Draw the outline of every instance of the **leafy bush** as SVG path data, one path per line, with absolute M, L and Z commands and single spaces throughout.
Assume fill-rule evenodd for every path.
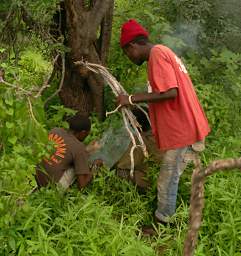
M 66 194 L 60 191 L 53 189 L 43 189 L 39 192 L 34 194 L 19 206 L 16 206 L 15 210 L 11 215 L 11 223 L 7 222 L 7 217 L 5 216 L 5 224 L 0 236 L 0 240 L 2 244 L 0 251 L 1 255 L 8 255 L 12 254 L 23 255 L 29 254 L 34 255 L 144 255 L 155 255 L 154 251 L 149 247 L 135 235 L 136 229 L 135 225 L 131 226 L 126 224 L 124 220 L 118 222 L 112 218 L 113 207 L 105 205 L 96 201 L 93 196 L 86 196 L 78 192 L 77 189 L 73 189 Z
M 102 168 L 90 186 L 79 192 L 75 186 L 66 192 L 54 187 L 43 189 L 34 193 L 30 193 L 35 184 L 33 176 L 35 166 L 52 147 L 47 144 L 47 131 L 54 126 L 64 126 L 62 119 L 66 113 L 73 114 L 71 110 L 65 108 L 55 99 L 45 113 L 43 101 L 56 89 L 51 86 L 43 97 L 36 99 L 31 96 L 32 110 L 31 116 L 28 98 L 21 93 L 21 89 L 12 88 L 1 82 L 0 91 L 0 134 L 1 138 L 0 155 L 0 255 L 181 255 L 188 222 L 188 204 L 190 196 L 190 179 L 192 167 L 188 168 L 181 178 L 176 215 L 172 219 L 176 228 L 160 225 L 156 227 L 157 236 L 146 239 L 140 233 L 140 225 L 153 223 L 153 215 L 156 205 L 156 179 L 160 167 L 149 160 L 149 176 L 152 186 L 146 194 L 140 194 L 133 185 L 116 177 L 115 172 Z M 209 14 L 209 2 L 183 1 L 181 5 L 176 1 L 164 1 L 168 6 L 160 5 L 160 1 L 129 1 L 117 0 L 113 27 L 113 38 L 109 65 L 113 73 L 130 92 L 134 92 L 134 86 L 141 90 L 145 89 L 146 74 L 145 67 L 135 67 L 122 54 L 119 45 L 120 24 L 130 18 L 135 18 L 150 30 L 152 42 L 162 42 L 177 51 L 184 59 L 212 128 L 212 132 L 207 140 L 207 150 L 201 155 L 204 166 L 216 158 L 237 157 L 241 154 L 240 132 L 240 55 L 225 48 L 215 48 L 207 47 L 204 54 L 195 50 L 186 51 L 188 42 L 177 36 L 175 28 L 171 23 L 176 18 L 177 8 L 182 8 L 182 12 L 189 8 L 194 8 L 184 18 L 203 20 L 205 11 Z M 239 189 L 241 182 L 240 173 L 221 173 L 208 178 L 206 185 L 204 219 L 199 235 L 199 242 L 195 255 L 204 256 L 239 255 L 241 240 L 240 234 L 241 226 L 240 214 L 241 210 Z M 39 89 L 52 68 L 50 62 L 44 59 L 49 56 L 44 43 L 36 37 L 31 48 L 26 47 L 19 57 L 18 64 L 10 52 L 10 60 L 0 64 L 6 71 L 5 80 L 26 90 Z M 99 138 L 107 127 L 120 125 L 118 114 L 110 117 L 103 123 L 98 122 L 94 115 L 92 119 L 92 131 L 86 142 Z M 36 18 L 43 17 L 44 22 L 49 23 L 48 11 L 43 6 L 54 7 L 57 1 L 53 1 L 27 1 L 29 11 L 39 13 Z M 106 89 L 106 93 L 110 95 L 106 108 L 113 108 L 112 93 Z M 163 8 L 170 11 L 164 15 Z

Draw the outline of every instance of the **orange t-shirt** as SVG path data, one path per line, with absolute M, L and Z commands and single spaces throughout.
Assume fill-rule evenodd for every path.
M 172 50 L 162 45 L 155 45 L 151 50 L 148 62 L 148 77 L 150 84 L 149 92 L 165 92 L 172 88 L 177 88 L 178 93 L 176 98 L 157 103 L 149 103 L 149 110 L 153 135 L 155 136 L 157 144 L 161 150 L 175 149 L 194 144 L 195 142 L 203 140 L 210 131 L 207 119 L 198 99 L 189 76 L 182 62 L 172 51 Z

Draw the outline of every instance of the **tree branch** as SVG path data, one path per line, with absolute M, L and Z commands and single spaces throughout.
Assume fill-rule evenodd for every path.
M 65 56 L 63 53 L 61 57 L 62 61 L 62 73 L 61 80 L 59 86 L 59 87 L 51 96 L 47 98 L 44 104 L 45 108 L 46 108 L 48 102 L 60 92 L 63 86 L 65 75 Z
M 75 11 L 76 9 L 75 4 L 75 0 L 66 0 L 64 1 L 65 5 L 66 13 L 68 17 L 70 26 L 69 25 L 69 29 L 74 28 L 76 28 L 76 25 L 78 21 L 78 17 L 76 11 Z M 81 8 L 82 4 L 80 4 L 79 3 L 78 8 Z
M 209 176 L 220 170 L 228 170 L 236 168 L 241 168 L 241 158 L 237 158 L 239 159 L 234 159 L 218 160 L 214 161 L 209 165 L 208 166 L 205 170 L 205 176 Z
M 60 55 L 58 53 L 52 62 L 53 69 L 52 71 L 46 79 L 46 81 L 45 79 L 42 86 L 34 97 L 37 98 L 41 96 L 43 92 L 46 88 L 50 87 L 50 81 L 51 79 L 54 75 L 56 67 L 56 63 Z
M 96 31 L 106 13 L 108 9 L 113 3 L 114 0 L 96 0 L 95 4 L 94 4 L 92 9 L 91 10 L 91 19 L 89 20 L 93 20 L 93 29 Z
M 31 98 L 27 97 L 29 108 L 29 112 L 31 117 L 37 125 L 40 125 L 35 116 L 33 112 L 32 104 L 30 99 Z
M 101 32 L 99 40 L 100 46 L 100 50 L 99 54 L 102 64 L 105 65 L 108 56 L 108 52 L 111 38 L 112 24 L 113 16 L 114 2 L 113 0 L 110 4 L 109 8 L 106 13 L 104 18 L 101 23 Z
M 204 206 L 204 186 L 206 177 L 218 171 L 223 170 L 233 170 L 239 167 L 241 172 L 241 158 L 236 159 L 232 159 L 218 160 L 213 162 L 204 169 L 201 165 L 200 159 L 196 158 L 195 163 L 195 169 L 192 176 L 192 184 L 191 195 L 189 215 L 189 226 L 186 238 L 184 244 L 184 256 L 193 256 L 196 245 L 198 236 L 198 232 L 201 225 L 202 217 L 202 213 Z

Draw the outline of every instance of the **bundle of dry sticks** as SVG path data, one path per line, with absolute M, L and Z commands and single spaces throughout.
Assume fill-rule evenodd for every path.
M 141 148 L 146 158 L 148 155 L 148 153 L 144 142 L 140 133 L 141 129 L 141 126 L 137 121 L 134 115 L 131 110 L 128 107 L 119 105 L 114 111 L 108 112 L 107 111 L 106 115 L 112 114 L 116 112 L 120 109 L 120 110 L 122 114 L 125 127 L 127 130 L 132 142 L 132 145 L 130 153 L 131 163 L 131 170 L 130 174 L 133 178 L 134 172 L 134 151 L 137 147 L 141 147 Z M 109 85 L 113 92 L 116 97 L 120 95 L 128 95 L 128 94 L 123 87 L 108 70 L 104 67 L 98 64 L 89 63 L 84 61 L 78 61 L 74 64 L 84 66 L 88 69 L 96 73 L 101 75 L 107 84 Z M 136 105 L 137 109 L 138 108 L 146 114 L 148 121 L 149 119 L 148 114 L 145 112 L 141 106 Z

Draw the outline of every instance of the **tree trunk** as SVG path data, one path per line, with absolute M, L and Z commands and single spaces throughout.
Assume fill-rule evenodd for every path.
M 65 58 L 65 77 L 62 89 L 60 93 L 60 97 L 64 105 L 83 113 L 89 114 L 93 111 L 97 112 L 100 119 L 103 119 L 104 115 L 104 82 L 101 77 L 78 66 L 75 66 L 74 62 L 83 59 L 87 61 L 104 65 L 107 57 L 111 34 L 112 18 L 113 12 L 114 0 L 95 0 L 91 1 L 87 4 L 85 0 L 65 0 L 64 5 L 66 16 L 67 33 L 65 33 L 66 45 L 70 48 L 70 52 L 66 53 Z M 97 35 L 99 30 L 100 36 L 98 37 Z

